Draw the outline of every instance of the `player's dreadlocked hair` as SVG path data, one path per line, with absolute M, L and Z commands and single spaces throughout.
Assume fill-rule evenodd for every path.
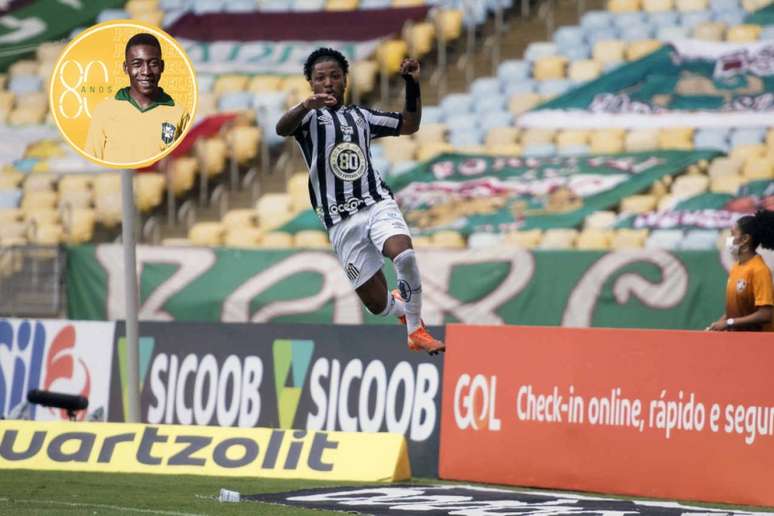
M 307 80 L 311 80 L 312 70 L 317 61 L 330 59 L 338 62 L 345 76 L 348 72 L 349 65 L 347 60 L 341 52 L 331 48 L 318 48 L 309 55 L 304 65 L 304 74 Z
M 754 215 L 742 217 L 736 222 L 741 231 L 751 237 L 752 250 L 756 250 L 759 245 L 766 249 L 774 250 L 774 211 L 766 210 L 758 210 Z
M 131 37 L 128 41 L 125 48 L 125 55 L 129 50 L 132 46 L 146 45 L 157 48 L 161 53 L 161 48 L 160 44 L 158 40 L 154 35 L 147 33 L 138 33 Z

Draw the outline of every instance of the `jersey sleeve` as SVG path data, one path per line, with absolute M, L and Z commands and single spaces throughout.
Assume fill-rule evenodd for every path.
M 383 112 L 366 108 L 362 109 L 370 129 L 371 139 L 373 139 L 390 136 L 399 136 L 401 127 L 403 122 L 403 117 L 401 113 L 393 112 Z
M 99 159 L 104 159 L 104 152 L 106 136 L 105 135 L 103 110 L 98 107 L 95 111 L 90 124 L 84 149 L 86 153 Z
M 757 307 L 774 305 L 774 296 L 773 292 L 774 288 L 772 284 L 772 276 L 771 272 L 766 265 L 759 268 L 756 268 L 752 280 L 755 305 Z
M 312 118 L 316 110 L 310 110 L 302 119 L 300 124 L 292 134 L 297 141 L 303 141 L 304 137 L 304 131 L 308 132 L 310 128 Z

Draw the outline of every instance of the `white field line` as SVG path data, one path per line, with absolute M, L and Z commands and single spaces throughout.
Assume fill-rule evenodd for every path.
M 149 514 L 155 514 L 169 516 L 206 516 L 200 513 L 193 513 L 136 508 L 119 506 L 104 504 L 82 503 L 57 501 L 53 500 L 23 499 L 13 499 L 13 502 L 20 502 L 34 504 L 55 505 L 88 508 L 95 508 L 115 510 L 138 513 Z M 10 498 L 0 498 L 0 502 L 11 502 Z

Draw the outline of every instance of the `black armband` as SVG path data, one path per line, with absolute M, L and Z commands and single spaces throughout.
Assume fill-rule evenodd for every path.
M 401 75 L 405 82 L 405 101 L 406 111 L 412 113 L 417 112 L 419 99 L 421 95 L 419 82 L 414 79 L 410 74 Z

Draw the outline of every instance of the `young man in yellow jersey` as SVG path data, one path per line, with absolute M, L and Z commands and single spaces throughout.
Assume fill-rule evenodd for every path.
M 88 133 L 85 151 L 89 154 L 105 162 L 128 164 L 146 161 L 159 154 L 179 138 L 188 122 L 190 115 L 169 96 L 159 85 L 164 68 L 159 41 L 151 34 L 141 33 L 133 36 L 126 44 L 123 68 L 129 78 L 130 86 L 120 89 L 113 98 L 107 99 L 98 105 L 94 111 Z

